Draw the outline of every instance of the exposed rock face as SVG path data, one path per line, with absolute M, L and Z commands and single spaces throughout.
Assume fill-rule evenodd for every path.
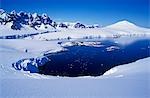
M 37 13 L 32 14 L 28 13 L 28 14 L 22 11 L 21 11 L 18 13 L 15 12 L 17 11 L 13 11 L 9 13 L 7 13 L 3 10 L 1 8 L 0 13 L 0 24 L 6 25 L 7 23 L 11 22 L 12 24 L 11 28 L 14 30 L 20 30 L 23 26 L 21 25 L 28 25 L 33 28 L 37 27 L 35 26 L 40 27 L 41 24 L 48 25 L 52 26 L 53 27 L 52 23 L 53 21 L 49 18 L 47 14 L 38 15 Z

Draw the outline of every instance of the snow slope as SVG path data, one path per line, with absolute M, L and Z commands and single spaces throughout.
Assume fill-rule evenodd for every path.
M 0 39 L 0 55 L 1 53 L 0 58 L 1 60 L 0 61 L 1 65 L 0 63 L 0 76 L 1 78 L 5 78 L 7 79 L 8 77 L 13 78 L 18 77 L 14 75 L 19 75 L 20 77 L 20 74 L 16 74 L 16 69 L 15 71 L 13 67 L 12 69 L 12 63 L 14 63 L 19 60 L 29 58 L 35 58 L 43 56 L 43 54 L 49 52 L 54 52 L 61 51 L 64 49 L 57 44 L 57 41 L 39 41 L 18 39 L 12 40 L 14 39 Z M 26 51 L 27 49 L 27 53 Z M 23 77 L 22 75 L 21 77 Z
M 5 25 L 0 25 L 0 36 L 5 36 L 18 35 L 33 34 L 37 34 L 37 33 L 41 34 L 41 33 L 49 31 L 49 33 L 58 31 L 52 27 L 48 25 L 42 25 L 38 28 L 37 29 L 37 30 L 33 28 L 29 27 L 31 26 L 25 25 L 21 25 L 24 26 L 20 29 L 22 30 L 15 30 L 11 29 L 11 27 L 12 23 L 8 23 Z M 47 27 L 47 29 L 44 28 Z
M 82 98 L 100 98 L 98 97 L 105 98 L 148 98 L 150 95 L 148 91 L 150 90 L 149 85 L 149 74 L 150 76 L 149 66 L 150 58 L 145 58 L 147 59 L 140 60 L 136 62 L 118 67 L 117 66 L 117 71 L 114 76 L 114 74 L 110 74 L 106 76 L 94 77 L 84 77 L 74 78 L 56 77 L 46 76 L 45 79 L 40 79 L 39 78 L 44 78 L 44 76 L 33 75 L 33 76 L 29 74 L 27 79 L 11 79 L 9 78 L 5 79 L 1 78 L 1 98 L 6 98 L 4 97 L 11 98 L 16 98 L 20 97 L 27 98 L 33 97 L 40 98 L 47 98 L 51 97 L 56 98 L 75 98 L 73 97 Z M 38 77 L 38 79 L 33 79 L 33 77 L 37 78 Z
M 57 41 L 37 41 L 31 40 L 15 39 L 16 40 L 10 39 L 0 39 L 0 49 L 2 49 L 4 51 L 8 49 L 14 50 L 20 52 L 25 52 L 26 48 L 28 51 L 28 53 L 41 54 L 41 55 L 46 52 L 51 51 L 58 50 L 58 51 L 63 49 L 64 48 L 60 47 L 61 46 L 57 44 Z
M 104 29 L 109 31 L 110 30 L 112 32 L 117 32 L 121 34 L 127 34 L 125 35 L 132 34 L 150 34 L 150 30 L 148 27 L 147 29 L 142 27 L 136 26 L 136 25 L 132 23 L 127 21 L 128 20 L 122 20 L 124 21 L 120 21 L 114 24 L 104 27 Z
M 79 28 L 73 29 L 68 28 L 66 29 L 67 28 L 62 29 L 56 33 L 50 33 L 39 35 L 35 35 L 34 38 L 29 37 L 25 39 L 45 40 L 50 40 L 63 39 L 67 39 L 68 37 L 73 39 L 80 38 L 94 38 L 107 37 L 111 37 L 128 36 L 149 36 L 150 34 L 150 29 L 146 28 L 139 27 L 135 25 L 134 24 L 127 21 L 121 21 L 117 23 L 106 27 L 100 28 L 81 28 L 83 29 Z
M 128 76 L 133 78 L 142 77 L 146 79 L 149 79 L 150 72 L 150 68 L 149 64 L 150 62 L 150 58 L 144 58 L 146 59 L 139 60 L 135 62 L 127 64 L 120 66 L 115 67 L 111 69 L 104 73 L 104 76 L 108 76 L 115 77 L 120 76 L 125 78 L 129 77 Z
M 45 34 L 34 36 L 34 38 L 29 37 L 25 39 L 32 39 L 39 40 L 43 40 L 47 39 L 47 40 L 66 39 L 69 37 L 73 39 L 76 38 L 74 39 L 78 38 L 91 37 L 102 37 L 100 36 L 107 37 L 105 36 L 109 37 L 110 36 L 111 38 L 112 34 L 108 33 L 105 34 L 104 32 L 97 28 L 95 29 L 91 29 L 85 28 L 87 29 L 62 29 L 56 33 L 51 33 Z
M 12 23 L 8 23 L 5 25 L 0 25 L 0 36 L 14 35 L 18 35 L 27 34 L 31 34 L 38 33 L 40 32 L 34 29 L 29 27 L 30 26 L 25 26 L 25 24 L 23 28 L 20 29 L 22 30 L 15 30 L 11 29 L 11 27 Z

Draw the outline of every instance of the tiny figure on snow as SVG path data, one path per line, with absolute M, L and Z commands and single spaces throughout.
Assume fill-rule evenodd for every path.
M 26 54 L 28 51 L 26 48 L 25 50 Z

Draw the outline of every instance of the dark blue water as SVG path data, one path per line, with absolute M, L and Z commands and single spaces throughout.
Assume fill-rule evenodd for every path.
M 150 57 L 150 52 L 149 54 L 150 48 L 150 40 L 140 40 L 128 45 L 120 45 L 110 41 L 102 41 L 102 43 L 100 44 L 104 45 L 103 47 L 83 46 L 75 46 L 65 47 L 69 50 L 62 52 L 54 53 L 46 55 L 51 61 L 42 66 L 39 67 L 40 72 L 39 73 L 47 75 L 51 75 L 58 76 L 56 75 L 63 76 L 75 77 L 78 76 L 99 76 L 105 73 L 105 72 L 113 67 L 124 64 L 130 63 L 143 58 Z M 109 47 L 111 46 L 120 47 L 116 49 L 109 51 L 106 49 Z

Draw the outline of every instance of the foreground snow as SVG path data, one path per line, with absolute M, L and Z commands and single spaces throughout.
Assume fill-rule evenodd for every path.
M 35 58 L 43 56 L 43 54 L 49 52 L 54 52 L 61 51 L 64 49 L 57 44 L 57 41 L 38 41 L 18 39 L 12 40 L 11 38 L 10 40 L 6 39 L 1 39 L 0 42 L 0 55 L 1 53 L 0 60 L 1 58 L 0 64 L 1 62 L 0 67 L 0 78 L 17 78 L 17 76 L 20 78 L 24 77 L 19 75 L 21 74 L 16 74 L 16 72 L 12 67 L 12 63 L 14 63 L 19 60 L 29 58 Z
M 9 78 L 5 79 L 1 78 L 1 94 L 0 92 L 1 98 L 6 98 L 4 97 L 11 98 L 16 98 L 20 97 L 27 98 L 34 97 L 43 98 L 47 98 L 51 97 L 56 98 L 75 98 L 73 97 L 82 98 L 100 98 L 98 97 L 104 98 L 108 97 L 115 98 L 148 98 L 149 96 L 149 74 L 150 76 L 149 66 L 150 58 L 145 58 L 147 59 L 140 60 L 134 63 L 129 64 L 117 67 L 117 71 L 113 74 L 107 76 L 93 77 L 83 77 L 75 78 L 55 77 L 46 76 L 44 77 L 48 79 L 34 79 L 33 77 L 45 78 L 41 75 L 33 75 L 33 76 L 29 74 L 28 76 L 32 76 L 27 78 L 29 79 L 11 79 Z

